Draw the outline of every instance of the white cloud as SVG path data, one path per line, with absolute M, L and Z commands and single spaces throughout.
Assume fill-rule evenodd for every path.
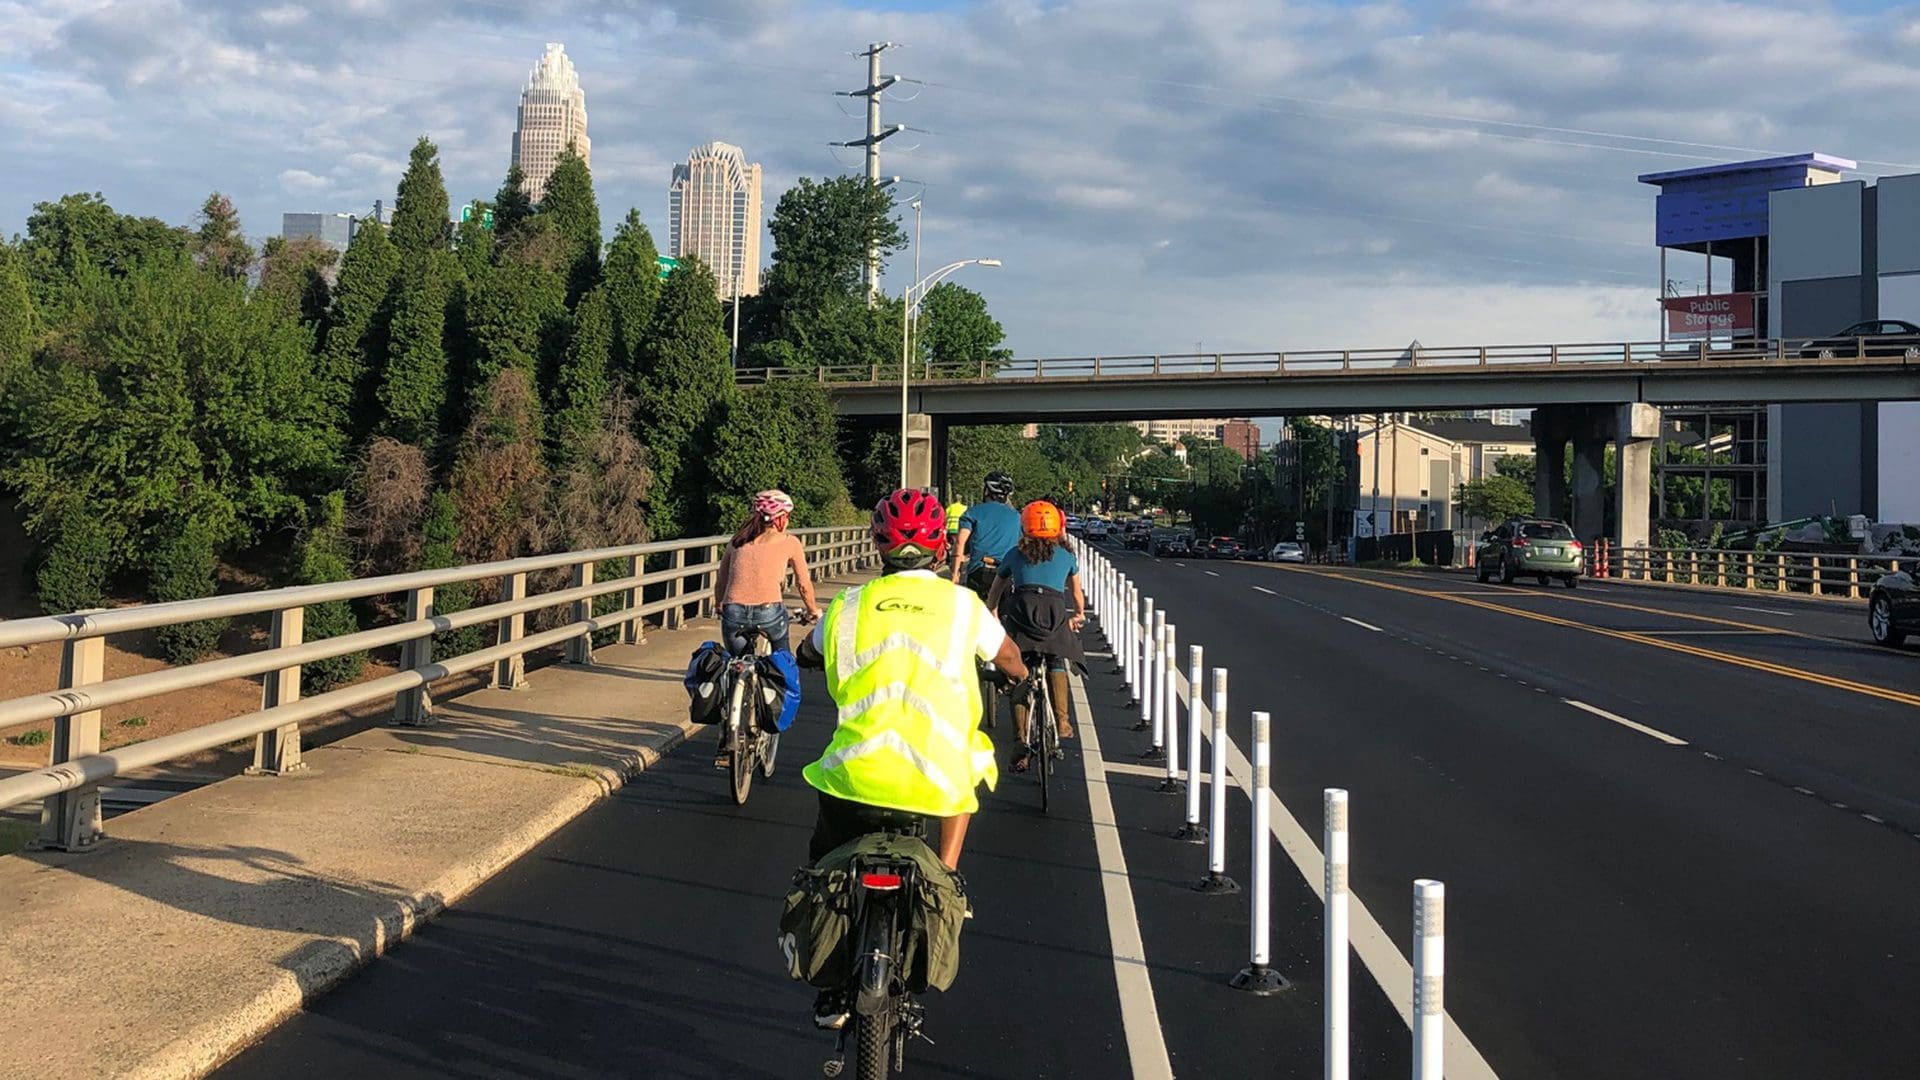
M 333 186 L 333 182 L 327 178 L 302 169 L 289 169 L 281 172 L 279 178 L 281 188 L 289 194 L 304 195 L 317 194 L 328 190 Z

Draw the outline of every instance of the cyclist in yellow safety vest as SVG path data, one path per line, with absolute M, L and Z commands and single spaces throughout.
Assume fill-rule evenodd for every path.
M 957 536 L 961 526 L 961 520 L 969 507 L 967 503 L 955 500 L 946 507 L 946 526 L 947 556 L 950 560 L 957 550 Z
M 993 787 L 998 778 L 991 741 L 976 725 L 981 709 L 977 660 L 987 660 L 1008 677 L 1021 680 L 1028 674 L 1018 650 L 976 594 L 931 572 L 945 550 L 945 513 L 935 496 L 902 489 L 884 498 L 872 514 L 872 534 L 886 569 L 882 577 L 840 593 L 799 653 L 800 662 L 824 667 L 829 693 L 838 707 L 838 727 L 821 758 L 804 769 L 804 779 L 819 792 L 819 814 L 810 845 L 810 862 L 865 834 L 933 817 L 941 822 L 937 853 L 943 863 L 956 870 L 971 815 L 978 808 L 977 785 Z

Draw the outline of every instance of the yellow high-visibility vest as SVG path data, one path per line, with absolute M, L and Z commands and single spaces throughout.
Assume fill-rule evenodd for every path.
M 975 593 L 927 574 L 895 574 L 841 592 L 829 606 L 822 632 L 827 683 L 838 708 L 838 728 L 821 758 L 804 769 L 805 780 L 819 791 L 850 801 L 936 817 L 949 817 L 978 810 L 977 784 L 996 785 L 997 771 L 991 739 L 977 727 L 981 709 L 975 647 L 989 614 Z
M 968 508 L 967 504 L 960 502 L 956 502 L 946 507 L 946 531 L 950 533 L 958 532 L 961 520 Z

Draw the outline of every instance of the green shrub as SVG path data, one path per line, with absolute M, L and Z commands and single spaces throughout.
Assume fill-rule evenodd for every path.
M 200 519 L 188 518 L 178 522 L 153 556 L 149 569 L 149 593 L 156 603 L 202 598 L 214 594 L 218 558 L 211 529 Z M 195 663 L 214 650 L 229 624 L 228 619 L 212 619 L 160 627 L 154 631 L 165 660 L 176 665 Z
M 130 728 L 138 728 L 147 726 L 149 722 L 147 718 L 143 716 L 133 716 L 119 721 L 119 726 Z
M 38 746 L 46 744 L 50 737 L 48 732 L 44 729 L 33 729 L 11 737 L 6 741 L 19 746 Z
M 113 542 L 106 528 L 77 511 L 70 514 L 53 541 L 45 550 L 36 574 L 36 587 L 43 610 L 49 614 L 62 614 L 105 605 L 107 579 L 113 568 Z
M 346 580 L 352 576 L 344 519 L 344 494 L 336 492 L 322 498 L 313 521 L 302 541 L 297 584 L 318 584 Z M 302 670 L 302 692 L 311 696 L 355 680 L 365 668 L 367 653 L 356 652 L 305 664 Z M 361 629 L 357 615 L 347 601 L 330 601 L 309 606 L 305 614 L 304 639 L 310 642 L 352 634 Z

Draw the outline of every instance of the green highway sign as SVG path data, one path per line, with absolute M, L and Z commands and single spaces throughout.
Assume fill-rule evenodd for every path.
M 656 257 L 659 268 L 659 276 L 663 281 L 678 265 L 678 258 L 661 255 Z

